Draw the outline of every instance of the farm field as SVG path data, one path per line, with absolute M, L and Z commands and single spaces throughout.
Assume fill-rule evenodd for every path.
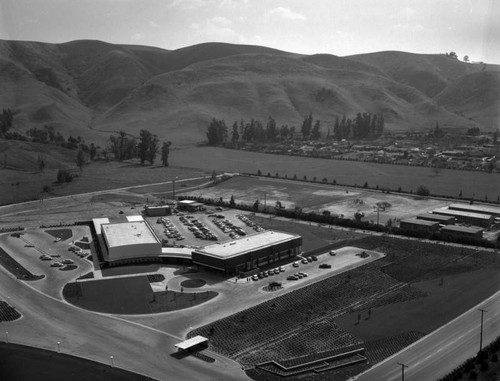
M 377 203 L 383 203 L 388 206 L 379 210 L 379 222 L 383 224 L 389 219 L 400 219 L 414 216 L 451 203 L 451 201 L 445 201 L 428 198 L 422 198 L 414 196 L 405 196 L 365 190 L 361 188 L 349 188 L 325 184 L 305 183 L 294 181 L 260 177 L 235 176 L 231 179 L 221 183 L 216 186 L 185 193 L 194 196 L 216 199 L 222 198 L 227 202 L 232 195 L 237 203 L 253 204 L 257 199 L 263 207 L 265 203 L 268 209 L 272 209 L 278 200 L 286 208 L 300 207 L 306 212 L 310 211 L 321 212 L 328 209 L 332 214 L 343 215 L 348 218 L 353 218 L 355 213 L 359 211 L 364 213 L 364 220 L 377 221 Z
M 370 236 L 349 242 L 356 246 L 387 253 L 386 257 L 357 269 L 323 280 L 196 329 L 189 336 L 197 334 L 208 335 L 211 341 L 211 349 L 222 353 L 240 362 L 255 380 L 277 380 L 282 378 L 255 368 L 255 364 L 270 360 L 286 363 L 304 356 L 316 353 L 315 359 L 334 350 L 348 350 L 363 345 L 366 349 L 365 356 L 370 359 L 370 366 L 403 348 L 474 306 L 500 289 L 499 274 L 500 265 L 496 253 L 452 246 L 380 236 Z M 346 379 L 366 369 L 368 365 L 357 365 L 340 371 L 328 371 L 314 377 L 305 375 L 291 377 L 290 379 L 309 379 L 313 380 Z M 267 227 L 265 219 L 257 219 L 262 226 Z M 314 233 L 318 227 L 304 225 Z M 270 225 L 278 222 L 267 220 Z M 279 322 L 279 326 L 270 322 Z M 327 341 L 327 347 L 321 347 Z
M 209 171 L 243 172 L 256 174 L 259 169 L 264 174 L 270 173 L 273 177 L 277 172 L 281 177 L 287 175 L 289 179 L 296 175 L 301 180 L 305 175 L 309 179 L 316 177 L 320 182 L 325 176 L 330 183 L 335 179 L 337 183 L 362 186 L 366 181 L 371 188 L 377 185 L 381 188 L 396 190 L 401 187 L 403 191 L 415 191 L 421 183 L 430 189 L 431 194 L 458 197 L 461 190 L 464 198 L 475 198 L 482 201 L 487 194 L 489 200 L 496 200 L 500 195 L 500 174 L 490 174 L 483 172 L 444 170 L 437 177 L 429 168 L 400 166 L 374 163 L 319 159 L 241 151 L 214 147 L 190 147 L 176 150 L 172 160 L 172 165 L 203 169 Z

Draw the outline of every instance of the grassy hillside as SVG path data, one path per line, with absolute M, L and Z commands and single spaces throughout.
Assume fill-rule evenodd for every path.
M 207 124 L 213 116 L 231 123 L 236 120 L 255 118 L 265 120 L 271 115 L 281 124 L 300 125 L 303 116 L 311 111 L 327 128 L 337 115 L 351 115 L 360 111 L 383 114 L 389 128 L 432 128 L 437 120 L 443 128 L 467 128 L 478 126 L 483 130 L 492 129 L 498 117 L 495 109 L 500 97 L 496 90 L 497 82 L 486 79 L 487 75 L 495 76 L 499 66 L 465 63 L 440 55 L 425 55 L 400 52 L 383 52 L 342 58 L 325 54 L 307 56 L 294 54 L 264 47 L 216 43 L 207 43 L 170 51 L 152 47 L 111 44 L 99 41 L 86 40 L 57 44 L 0 40 L 0 108 L 10 108 L 15 111 L 14 129 L 21 133 L 30 128 L 51 125 L 65 135 L 80 135 L 88 140 L 102 143 L 111 131 L 125 130 L 136 135 L 141 128 L 146 128 L 177 145 L 196 143 L 204 139 Z M 474 102 L 464 102 L 465 98 L 456 94 L 466 94 L 474 84 Z M 485 80 L 478 80 L 465 80 L 471 75 L 483 75 Z

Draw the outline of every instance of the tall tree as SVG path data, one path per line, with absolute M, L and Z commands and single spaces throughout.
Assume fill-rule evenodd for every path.
M 142 129 L 140 132 L 140 140 L 138 146 L 138 155 L 142 165 L 143 164 L 144 164 L 146 160 L 148 160 L 149 155 L 149 151 L 152 139 L 152 135 L 148 130 Z
M 147 153 L 147 160 L 151 163 L 149 164 L 153 165 L 157 154 L 159 150 L 159 140 L 157 136 L 152 134 L 151 133 L 151 137 L 149 141 L 149 145 Z
M 304 139 L 308 139 L 310 136 L 312 127 L 313 119 L 312 113 L 310 112 L 304 119 L 302 125 L 301 130 Z
M 169 166 L 168 160 L 170 151 L 171 141 L 167 141 L 169 142 L 163 142 L 162 148 L 161 151 L 161 159 L 163 166 Z
M 79 149 L 77 152 L 76 160 L 76 164 L 80 170 L 81 171 L 85 162 L 85 155 L 83 151 L 84 150 Z
M 231 141 L 234 145 L 235 144 L 239 141 L 240 134 L 239 136 L 238 127 L 238 123 L 235 121 L 233 124 L 232 130 Z

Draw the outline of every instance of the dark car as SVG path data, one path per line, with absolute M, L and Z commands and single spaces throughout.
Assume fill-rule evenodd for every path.
M 319 268 L 325 269 L 329 269 L 333 267 L 329 264 L 325 263 L 321 264 L 320 263 Z
M 317 261 L 319 259 L 317 257 L 313 255 L 312 257 L 311 255 L 311 257 L 313 261 Z
M 291 275 L 286 278 L 288 280 L 298 280 L 298 276 L 297 278 L 295 275 Z

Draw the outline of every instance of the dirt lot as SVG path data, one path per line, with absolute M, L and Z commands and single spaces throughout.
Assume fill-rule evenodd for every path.
M 413 196 L 404 196 L 365 190 L 358 188 L 350 188 L 334 186 L 330 184 L 317 184 L 297 182 L 270 178 L 235 177 L 214 187 L 208 188 L 194 192 L 187 192 L 191 195 L 215 199 L 222 197 L 226 202 L 234 195 L 236 204 L 241 203 L 251 204 L 259 199 L 261 206 L 265 203 L 269 209 L 273 208 L 278 200 L 286 208 L 300 207 L 305 211 L 315 211 L 320 213 L 327 210 L 334 214 L 343 215 L 348 218 L 352 218 L 357 211 L 364 213 L 364 220 L 377 221 L 377 203 L 382 203 L 388 206 L 384 208 L 379 208 L 379 222 L 383 224 L 389 219 L 402 219 L 424 213 L 436 208 L 446 206 L 452 202 L 433 199 L 426 199 Z

